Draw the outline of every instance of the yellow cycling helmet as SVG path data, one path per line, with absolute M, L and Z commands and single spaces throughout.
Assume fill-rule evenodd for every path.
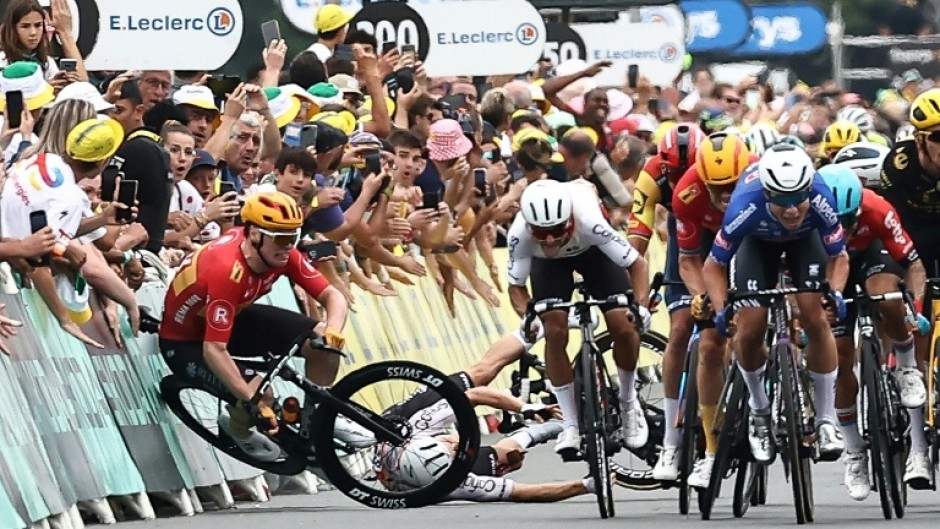
M 748 147 L 742 139 L 736 135 L 723 132 L 717 132 L 708 136 L 698 149 L 696 157 L 696 165 L 699 176 L 706 185 L 725 185 L 735 183 L 749 163 L 750 155 Z
M 301 228 L 304 219 L 302 212 L 293 198 L 283 192 L 270 192 L 251 195 L 247 197 L 241 211 L 241 216 L 244 223 L 253 225 L 266 229 L 288 232 L 295 231 Z
M 850 144 L 861 141 L 861 132 L 857 124 L 846 121 L 836 121 L 826 128 L 823 138 L 827 151 L 837 151 Z
M 910 121 L 917 130 L 925 130 L 935 126 L 940 125 L 940 88 L 935 88 L 926 91 L 916 97 L 911 106 L 910 113 Z

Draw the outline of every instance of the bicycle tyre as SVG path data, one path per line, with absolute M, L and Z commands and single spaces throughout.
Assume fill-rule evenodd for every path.
M 737 456 L 737 465 L 734 489 L 732 501 L 733 515 L 737 518 L 743 517 L 751 505 L 755 505 L 755 501 L 760 475 L 766 466 L 758 464 L 751 456 L 747 435 L 747 418 L 749 414 L 748 393 L 743 377 L 736 370 L 731 374 L 734 378 L 732 389 L 732 397 L 737 396 L 739 404 L 736 408 L 736 426 L 731 432 L 734 452 Z M 727 412 L 724 418 L 727 422 Z
M 861 343 L 860 354 L 862 361 L 862 382 L 865 393 L 865 410 L 874 486 L 879 494 L 880 505 L 883 517 L 887 520 L 893 519 L 893 510 L 887 480 L 886 466 L 889 455 L 887 449 L 888 441 L 886 433 L 881 424 L 881 407 L 883 402 L 879 393 L 878 374 L 874 364 L 879 361 L 878 354 L 869 341 L 865 340 Z
M 779 366 L 781 377 L 783 407 L 787 438 L 785 455 L 790 472 L 790 478 L 793 494 L 797 523 L 801 525 L 811 521 L 811 516 L 807 511 L 807 496 L 805 488 L 803 459 L 801 455 L 801 448 L 803 436 L 802 427 L 802 410 L 797 409 L 796 376 L 791 351 L 788 345 L 779 344 L 775 346 L 776 353 L 775 357 L 779 359 Z
M 352 499 L 367 506 L 377 508 L 415 508 L 438 502 L 457 488 L 466 478 L 477 456 L 480 446 L 479 424 L 474 410 L 463 389 L 438 370 L 419 363 L 407 361 L 384 361 L 365 366 L 343 377 L 330 391 L 338 400 L 350 402 L 350 398 L 363 388 L 373 383 L 391 380 L 400 380 L 413 383 L 425 383 L 433 388 L 451 408 L 456 419 L 455 425 L 458 442 L 452 462 L 445 472 L 429 486 L 409 491 L 385 491 L 372 488 L 368 491 L 363 491 L 363 485 L 348 471 L 334 447 L 333 437 L 323 433 L 333 431 L 335 420 L 339 414 L 335 408 L 324 403 L 320 405 L 313 419 L 314 443 L 320 466 L 333 486 Z
M 615 516 L 612 492 L 611 475 L 607 450 L 606 406 L 610 405 L 607 398 L 605 374 L 601 372 L 590 343 L 584 343 L 580 355 L 581 399 L 579 399 L 581 407 L 580 414 L 587 461 L 595 486 L 595 494 L 601 518 L 606 519 Z
M 736 433 L 741 411 L 743 392 L 741 385 L 743 381 L 740 376 L 736 376 L 735 370 L 730 373 L 725 385 L 730 385 L 730 392 L 725 402 L 725 406 L 721 428 L 718 434 L 718 445 L 708 487 L 705 491 L 700 491 L 700 509 L 703 520 L 709 520 L 715 501 L 719 496 L 722 482 L 725 476 L 731 468 L 736 447 Z
M 698 339 L 692 343 L 688 353 L 687 362 L 685 393 L 682 397 L 683 406 L 682 411 L 682 437 L 680 449 L 679 482 L 679 509 L 681 514 L 685 515 L 689 513 L 693 489 L 688 484 L 688 478 L 694 466 L 698 453 L 698 440 L 700 436 L 696 369 L 698 364 Z
M 907 432 L 910 427 L 910 419 L 907 410 L 903 409 L 895 379 L 889 373 L 883 373 L 881 379 L 881 386 L 886 398 L 886 422 L 889 426 L 889 452 L 891 456 L 889 460 L 889 470 L 892 477 L 891 496 L 896 518 L 900 519 L 904 517 L 907 503 L 907 483 L 902 479 L 908 454 L 907 441 Z
M 186 390 L 192 390 L 204 393 L 210 402 L 214 400 L 218 403 L 215 410 L 207 410 L 217 415 L 221 410 L 221 403 L 233 404 L 235 399 L 223 399 L 205 389 L 200 383 L 187 380 L 171 374 L 162 379 L 159 386 L 161 395 L 166 404 L 188 429 L 218 450 L 235 459 L 256 468 L 280 475 L 296 475 L 306 469 L 307 465 L 306 459 L 285 450 L 281 459 L 273 462 L 262 461 L 254 458 L 245 452 L 223 431 L 217 425 L 215 433 L 207 427 L 204 419 L 194 416 L 183 402 L 182 394 Z M 279 444 L 297 444 L 297 438 L 287 442 L 289 436 L 298 437 L 284 428 L 272 439 Z

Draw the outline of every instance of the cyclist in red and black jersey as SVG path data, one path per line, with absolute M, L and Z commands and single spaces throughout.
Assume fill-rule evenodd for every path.
M 277 425 L 270 403 L 263 400 L 252 410 L 248 403 L 261 381 L 254 372 L 240 365 L 233 357 L 258 357 L 268 352 L 283 354 L 296 339 L 315 330 L 322 333 L 328 345 L 341 348 L 345 341 L 341 333 L 346 321 L 347 304 L 342 294 L 328 283 L 295 246 L 304 217 L 295 201 L 286 194 L 277 192 L 253 195 L 247 198 L 242 210 L 243 227 L 233 229 L 187 258 L 168 289 L 159 337 L 161 352 L 174 375 L 199 381 L 207 390 L 226 400 L 237 402 L 219 420 L 219 424 L 246 452 L 261 460 L 275 460 L 279 454 L 279 448 L 266 436 L 250 430 L 253 413 L 271 422 L 269 433 L 276 433 Z M 273 284 L 282 275 L 287 276 L 326 308 L 326 322 L 320 324 L 301 314 L 270 306 L 254 304 L 257 299 L 271 291 Z M 306 362 L 306 376 L 316 384 L 331 385 L 337 373 L 339 363 L 336 354 L 314 349 L 308 341 L 300 351 Z

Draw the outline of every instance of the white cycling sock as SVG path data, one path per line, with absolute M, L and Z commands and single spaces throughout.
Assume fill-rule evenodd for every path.
M 636 376 L 636 369 L 629 371 L 617 366 L 618 377 L 620 385 L 620 399 L 622 403 L 631 404 L 637 400 L 637 396 L 635 384 Z
M 664 398 L 664 439 L 663 443 L 665 447 L 678 447 L 681 441 L 680 435 L 676 426 L 678 418 L 679 407 L 679 403 L 678 399 L 672 398 Z
M 828 373 L 819 373 L 812 371 L 808 371 L 813 385 L 815 400 L 815 423 L 818 425 L 822 423 L 836 424 L 834 399 L 835 401 L 835 386 L 838 370 L 838 368 Z
M 561 433 L 562 425 L 556 421 L 551 421 L 540 424 L 532 424 L 510 435 L 509 438 L 513 440 L 517 443 L 524 449 L 547 441 L 556 437 Z
M 865 443 L 860 434 L 858 427 L 858 414 L 857 405 L 853 405 L 848 408 L 839 408 L 835 410 L 839 423 L 840 429 L 844 439 L 846 451 L 850 453 L 862 453 L 865 449 Z
M 749 392 L 749 405 L 752 410 L 767 410 L 770 406 L 769 400 L 764 386 L 763 377 L 765 369 L 765 365 L 760 366 L 759 368 L 753 371 L 747 371 L 739 365 L 739 371 L 742 375 L 744 379 Z
M 579 416 L 573 382 L 555 387 L 554 392 L 558 402 L 561 411 L 563 415 L 563 424 L 565 428 L 571 427 L 578 428 L 578 420 Z
M 582 483 L 585 488 L 587 493 L 592 494 L 595 492 L 595 482 L 592 476 L 588 478 L 582 479 Z
M 897 367 L 916 367 L 916 361 L 914 347 L 914 338 L 912 334 L 904 342 L 894 342 L 893 349 L 897 359 Z
M 911 445 L 910 453 L 926 453 L 928 448 L 924 428 L 925 423 L 924 418 L 924 407 L 911 408 L 907 410 L 910 417 L 911 427 L 910 431 Z

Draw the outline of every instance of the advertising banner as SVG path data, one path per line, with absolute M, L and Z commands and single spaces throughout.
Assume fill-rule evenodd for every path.
M 936 43 L 924 42 L 907 42 L 891 45 L 888 49 L 888 57 L 891 71 L 897 76 L 910 69 L 917 69 L 924 78 L 931 78 L 940 75 L 940 48 Z
M 696 53 L 733 50 L 745 42 L 751 32 L 749 23 L 750 17 L 750 10 L 738 0 L 701 0 L 691 1 L 687 0 L 679 3 L 687 22 L 686 47 L 688 52 Z
M 801 54 L 816 51 L 826 43 L 827 37 L 826 29 L 827 17 L 819 7 L 810 3 L 796 3 L 783 5 L 752 5 L 751 33 L 746 42 L 732 53 L 736 56 L 761 56 Z
M 574 24 L 570 27 L 580 34 L 585 43 L 587 54 L 585 60 L 589 63 L 605 60 L 613 61 L 613 66 L 606 69 L 594 78 L 600 86 L 622 87 L 626 81 L 626 73 L 630 64 L 638 64 L 640 75 L 645 76 L 655 85 L 670 85 L 682 70 L 682 59 L 685 53 L 685 37 L 683 28 L 660 22 L 633 23 L 624 18 L 612 23 L 586 24 Z
M 578 59 L 585 60 L 587 56 L 586 46 L 583 37 L 569 26 L 563 23 L 553 22 L 548 22 L 546 25 L 546 39 L 545 48 L 543 54 L 547 58 L 555 65 L 570 60 Z
M 311 35 L 315 35 L 314 21 L 317 13 L 323 5 L 332 4 L 338 5 L 350 13 L 357 13 L 363 6 L 364 2 L 360 0 L 278 0 L 285 16 L 293 26 L 302 31 Z M 410 5 L 418 5 L 432 3 L 440 3 L 453 2 L 462 0 L 409 0 Z
M 68 0 L 73 16 L 73 29 L 88 70 L 164 69 L 169 70 L 214 70 L 225 65 L 236 51 L 241 40 L 244 22 L 239 0 L 216 0 L 212 2 L 194 2 L 187 0 L 162 0 L 155 2 L 116 0 Z
M 537 10 L 524 0 L 472 0 L 461 2 L 436 2 L 408 4 L 396 2 L 375 3 L 363 6 L 351 23 L 351 27 L 372 33 L 380 43 L 394 41 L 400 46 L 405 44 L 414 45 L 430 76 L 478 75 L 483 76 L 525 72 L 537 62 L 543 51 L 546 40 L 545 25 Z

